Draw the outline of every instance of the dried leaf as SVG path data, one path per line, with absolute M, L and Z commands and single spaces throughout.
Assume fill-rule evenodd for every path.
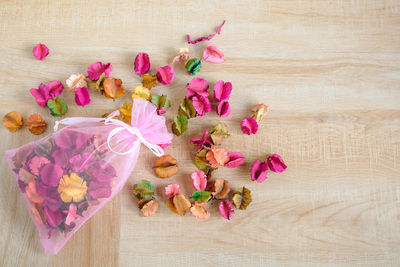
M 3 117 L 2 122 L 2 124 L 11 132 L 15 132 L 22 127 L 23 123 L 23 121 L 22 117 L 19 112 L 13 111 L 8 113 Z
M 196 117 L 196 111 L 193 105 L 193 104 L 192 100 L 185 97 L 181 104 L 180 104 L 178 112 L 178 113 L 181 117 L 182 115 L 188 118 L 188 119 Z
M 149 181 L 145 180 L 142 180 L 138 182 L 140 183 L 134 185 L 133 189 L 133 193 L 140 201 L 140 199 L 153 197 L 155 193 L 155 189 L 154 187 Z
M 156 200 L 152 197 L 148 198 L 145 198 L 141 199 L 138 203 L 138 207 L 141 211 L 145 217 L 151 216 L 156 213 L 157 213 L 159 206 L 159 204 L 157 200 Z
M 79 176 L 75 173 L 71 173 L 71 175 L 65 175 L 60 179 L 58 188 L 57 190 L 60 195 L 62 201 L 67 203 L 72 201 L 75 202 L 81 202 L 86 195 L 88 189 L 85 181 Z
M 33 114 L 28 118 L 27 125 L 27 126 L 29 130 L 32 134 L 38 135 L 42 134 L 45 130 L 47 125 L 46 123 L 41 116 L 42 115 L 37 114 Z
M 217 199 L 225 199 L 230 191 L 229 182 L 221 178 L 217 178 L 215 182 L 214 181 L 213 192 L 214 192 L 213 197 Z
M 124 103 L 122 107 L 120 108 L 119 108 L 121 120 L 128 124 L 132 123 L 131 122 L 131 118 L 132 110 L 133 103 Z
M 134 101 L 136 99 L 141 99 L 150 101 L 151 99 L 151 95 L 149 89 L 146 88 L 141 85 L 140 85 L 135 88 L 133 93 L 132 96 L 132 100 Z
M 204 149 L 203 149 L 195 155 L 194 161 L 196 166 L 201 170 L 205 170 L 211 167 L 210 163 L 209 162 L 206 158 L 206 155 L 208 150 Z
M 223 139 L 229 136 L 228 131 L 227 125 L 223 123 L 219 122 L 210 132 L 210 136 L 215 146 L 216 145 L 220 145 Z
M 161 178 L 168 178 L 176 174 L 178 170 L 177 161 L 176 159 L 169 155 L 165 155 L 163 156 L 158 158 L 154 163 L 154 169 L 157 176 Z
M 105 78 L 103 84 L 105 96 L 109 98 L 117 98 L 121 97 L 125 94 L 124 89 L 123 85 L 122 87 L 122 82 L 121 80 L 116 78 L 111 77 L 109 78 Z
M 210 217 L 210 213 L 207 211 L 205 207 L 206 203 L 199 203 L 196 201 L 190 209 L 191 212 L 193 216 L 194 216 L 201 219 L 206 219 Z
M 195 201 L 202 202 L 206 202 L 211 199 L 211 193 L 207 191 L 201 190 L 197 190 L 199 191 L 194 192 L 192 196 L 193 200 Z
M 51 115 L 54 116 L 61 116 L 65 114 L 68 110 L 67 104 L 63 101 L 65 100 L 61 98 L 56 97 L 58 98 L 48 100 L 47 105 L 49 107 Z
M 44 60 L 47 56 L 49 54 L 49 50 L 46 45 L 42 44 L 37 44 L 33 49 L 33 55 L 39 60 Z
M 166 109 L 170 107 L 170 101 L 168 100 L 166 95 L 155 95 L 151 96 L 151 102 L 156 105 L 157 109 L 157 113 L 160 115 L 162 115 L 164 110 L 165 112 L 166 110 Z
M 174 212 L 182 216 L 191 208 L 191 204 L 190 200 L 186 196 L 182 194 L 178 194 L 173 197 L 168 199 L 167 202 L 167 206 Z
M 220 201 L 219 209 L 221 216 L 223 216 L 225 219 L 230 220 L 234 213 L 234 208 L 233 210 L 232 203 L 229 201 L 225 200 L 221 202 Z
M 155 86 L 157 85 L 157 76 L 152 76 L 148 74 L 144 74 L 142 77 L 142 85 L 150 90 Z
M 232 201 L 235 207 L 242 210 L 245 210 L 251 202 L 252 200 L 251 195 L 251 191 L 248 189 L 247 188 L 243 187 L 233 194 L 232 199 Z
M 253 115 L 251 117 L 253 118 L 259 123 L 267 112 L 269 107 L 264 104 L 260 104 L 256 106 L 252 109 Z
M 190 75 L 194 75 L 198 72 L 199 72 L 202 66 L 201 61 L 201 59 L 193 58 L 189 60 L 188 60 L 185 66 L 186 69 Z
M 186 133 L 188 125 L 188 119 L 185 115 L 181 114 L 178 118 L 178 116 L 174 117 L 174 121 L 172 125 L 172 132 L 177 136 L 179 136 Z
M 209 162 L 212 168 L 218 168 L 224 166 L 229 160 L 229 152 L 224 148 L 215 146 L 209 150 L 206 155 L 206 158 Z

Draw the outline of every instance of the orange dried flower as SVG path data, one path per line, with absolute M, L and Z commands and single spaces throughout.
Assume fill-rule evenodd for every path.
M 122 82 L 121 80 L 116 78 L 110 77 L 111 78 L 106 78 L 103 83 L 104 90 L 105 94 L 106 97 L 111 98 L 117 98 L 121 97 L 125 94 L 124 89 L 123 85 L 122 87 Z
M 29 130 L 32 134 L 38 135 L 42 134 L 45 130 L 47 125 L 42 116 L 36 113 L 37 114 L 32 114 L 28 119 L 27 126 Z
M 22 127 L 23 123 L 23 120 L 20 114 L 21 113 L 15 112 L 17 111 L 13 111 L 8 113 L 3 117 L 2 122 L 2 124 L 11 132 L 15 132 Z
M 209 162 L 212 168 L 218 168 L 225 165 L 229 160 L 229 153 L 225 148 L 216 146 L 207 152 L 206 157 L 206 158 Z

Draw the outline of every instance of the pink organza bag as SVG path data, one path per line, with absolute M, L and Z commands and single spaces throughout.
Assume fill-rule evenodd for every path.
M 135 100 L 132 109 L 131 125 L 112 118 L 120 112 L 114 112 L 106 118 L 67 118 L 57 122 L 55 126 L 55 132 L 39 140 L 29 143 L 18 148 L 4 152 L 6 158 L 29 209 L 32 218 L 37 228 L 42 245 L 46 253 L 57 254 L 72 235 L 92 216 L 110 200 L 115 194 L 119 192 L 127 180 L 136 163 L 141 143 L 148 147 L 157 156 L 163 155 L 163 150 L 158 144 L 170 144 L 173 136 L 167 130 L 164 117 L 157 115 L 156 108 L 152 103 L 142 100 Z M 59 124 L 69 125 L 58 131 L 57 130 Z

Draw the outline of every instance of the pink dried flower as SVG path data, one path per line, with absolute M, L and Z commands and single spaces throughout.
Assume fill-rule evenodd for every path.
M 170 198 L 174 196 L 179 194 L 180 193 L 180 189 L 179 188 L 181 187 L 177 184 L 170 184 L 165 187 L 165 193 L 168 198 Z
M 82 87 L 86 87 L 88 86 L 86 81 L 85 79 L 86 77 L 82 74 L 72 74 L 66 81 L 66 83 L 70 91 L 75 91 L 76 89 L 77 88 Z
M 37 44 L 33 49 L 33 54 L 36 58 L 40 60 L 44 60 L 47 56 L 49 54 L 49 50 L 46 45 L 42 44 Z
M 198 116 L 203 116 L 207 113 L 212 111 L 211 106 L 211 104 L 208 98 L 200 95 L 197 95 L 192 98 L 193 103 L 193 107 L 194 107 L 196 111 Z
M 230 152 L 229 155 L 229 161 L 224 165 L 229 168 L 234 168 L 236 167 L 244 164 L 244 157 L 242 153 L 238 152 Z
M 104 64 L 101 62 L 96 62 L 87 68 L 89 69 L 87 70 L 89 79 L 94 80 L 98 80 L 103 72 L 106 75 L 104 76 L 109 77 L 110 72 L 112 71 L 112 67 L 111 63 Z
M 88 89 L 87 87 L 80 87 L 76 89 L 75 96 L 75 100 L 77 104 L 77 105 L 84 106 L 89 104 L 91 99 L 89 94 Z
M 272 155 L 268 157 L 267 161 L 269 169 L 274 172 L 280 173 L 284 171 L 287 167 L 284 162 L 280 155 L 276 154 L 272 154 Z
M 256 181 L 259 183 L 263 182 L 267 177 L 268 165 L 266 162 L 262 162 L 261 160 L 257 160 L 253 162 L 251 169 L 251 177 L 252 181 Z
M 231 202 L 227 200 L 225 200 L 221 202 L 220 201 L 219 208 L 220 213 L 225 219 L 230 220 L 234 213 L 234 210 Z
M 199 152 L 205 147 L 211 148 L 212 144 L 211 141 L 207 140 L 208 132 L 209 134 L 208 130 L 205 130 L 201 139 L 190 139 L 190 142 L 195 144 L 199 144 L 199 149 L 196 151 Z
M 186 87 L 187 89 L 187 96 L 188 98 L 192 98 L 193 96 L 198 95 L 205 97 L 208 97 L 209 95 L 208 91 L 209 86 L 206 80 L 202 78 L 194 78 L 188 83 Z
M 217 108 L 217 114 L 221 117 L 228 117 L 230 115 L 231 111 L 231 109 L 228 101 L 224 101 L 220 102 Z
M 31 87 L 30 92 L 34 97 L 39 106 L 45 107 L 49 99 L 52 99 L 51 95 L 50 97 L 50 92 L 49 87 L 42 83 L 41 83 L 38 88 L 39 89 L 33 88 L 32 89 Z
M 203 53 L 203 56 L 204 60 L 212 63 L 216 63 L 217 64 L 225 62 L 224 53 L 218 49 L 215 45 L 211 44 L 210 45 L 206 47 Z
M 180 48 L 179 50 L 179 54 L 173 58 L 172 62 L 170 63 L 172 64 L 180 62 L 187 62 L 185 61 L 189 60 L 190 56 L 189 57 L 189 52 L 188 48 Z
M 65 224 L 69 226 L 75 219 L 79 217 L 79 215 L 77 213 L 77 206 L 75 204 L 71 203 L 69 206 L 69 207 L 68 211 L 64 211 L 64 213 L 67 213 L 66 220 L 65 219 Z
M 63 84 L 58 80 L 53 80 L 48 83 L 49 93 L 52 98 L 55 98 L 59 96 L 62 92 L 64 88 Z
M 156 74 L 158 81 L 165 85 L 167 85 L 171 83 L 173 81 L 174 77 L 174 70 L 172 66 L 168 65 L 167 65 L 163 67 L 157 67 L 158 72 Z
M 214 99 L 217 101 L 225 101 L 229 100 L 230 95 L 232 90 L 232 84 L 229 82 L 225 82 L 221 80 L 220 80 L 216 82 L 216 83 L 213 90 L 214 90 Z
M 241 123 L 241 126 L 242 132 L 248 135 L 254 134 L 257 132 L 258 128 L 258 124 L 256 120 L 254 118 L 248 117 L 249 118 L 245 118 Z
M 205 190 L 207 183 L 207 178 L 204 172 L 200 170 L 200 171 L 193 172 L 191 175 L 192 180 L 193 184 L 193 187 L 197 190 Z
M 134 68 L 135 72 L 139 75 L 142 75 L 148 72 L 150 68 L 150 60 L 148 54 L 144 53 L 140 53 L 135 57 Z

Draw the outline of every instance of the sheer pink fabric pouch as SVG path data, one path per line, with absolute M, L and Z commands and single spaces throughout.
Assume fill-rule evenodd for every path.
M 142 100 L 135 100 L 133 104 L 131 125 L 112 118 L 118 115 L 118 111 L 112 113 L 106 118 L 67 118 L 57 122 L 55 126 L 55 132 L 41 139 L 24 145 L 19 148 L 5 151 L 4 154 L 26 202 L 33 221 L 36 226 L 44 251 L 51 254 L 57 254 L 73 234 L 92 216 L 110 200 L 113 196 L 119 192 L 126 182 L 136 164 L 141 144 L 147 146 L 155 155 L 160 156 L 164 153 L 160 145 L 170 144 L 173 136 L 167 130 L 164 117 L 157 115 L 156 108 L 152 103 Z M 59 124 L 69 125 L 57 131 Z

